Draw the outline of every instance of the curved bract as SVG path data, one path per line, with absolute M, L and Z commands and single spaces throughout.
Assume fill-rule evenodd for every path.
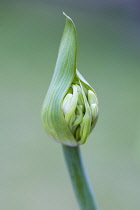
M 74 24 L 70 17 L 65 14 L 66 18 L 66 23 L 62 37 L 59 49 L 58 56 L 52 80 L 43 104 L 41 117 L 45 129 L 49 135 L 59 142 L 66 145 L 72 146 L 76 146 L 84 143 L 95 124 L 98 114 L 98 103 L 97 98 L 95 92 L 92 88 L 88 83 L 76 69 L 77 42 L 77 38 L 76 29 Z

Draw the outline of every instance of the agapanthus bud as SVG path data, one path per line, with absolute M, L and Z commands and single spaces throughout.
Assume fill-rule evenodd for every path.
M 98 114 L 98 102 L 97 97 L 93 89 L 76 69 L 77 40 L 76 30 L 73 21 L 68 16 L 64 14 L 66 17 L 66 24 L 62 38 L 59 50 L 58 56 L 54 73 L 50 86 L 43 104 L 42 113 L 42 118 L 43 124 L 48 134 L 58 141 L 66 145 L 72 146 L 76 146 L 84 143 L 95 124 L 97 120 Z

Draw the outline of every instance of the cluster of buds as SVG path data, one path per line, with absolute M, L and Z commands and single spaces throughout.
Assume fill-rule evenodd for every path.
M 63 100 L 62 107 L 65 119 L 66 122 L 70 130 L 74 137 L 79 143 L 79 144 L 83 144 L 86 140 L 90 132 L 93 128 L 97 120 L 98 112 L 98 103 L 96 95 L 93 91 L 89 89 L 85 86 L 80 83 L 73 83 L 69 89 L 66 95 Z

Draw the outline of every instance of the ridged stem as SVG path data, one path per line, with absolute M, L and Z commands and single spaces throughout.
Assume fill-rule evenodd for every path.
M 63 149 L 64 155 L 68 170 L 71 180 L 75 193 L 80 209 L 81 210 L 98 210 L 98 209 L 93 192 L 92 191 L 91 187 L 86 174 L 81 154 L 80 149 L 79 147 L 74 147 L 64 146 L 63 144 Z

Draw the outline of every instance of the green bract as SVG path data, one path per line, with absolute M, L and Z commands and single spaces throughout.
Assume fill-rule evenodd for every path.
M 93 128 L 97 120 L 98 112 L 98 103 L 96 94 L 92 87 L 88 83 L 76 69 L 77 42 L 76 28 L 71 18 L 64 14 L 66 17 L 66 23 L 62 37 L 59 49 L 58 56 L 52 80 L 43 104 L 42 111 L 41 115 L 43 124 L 47 133 L 60 143 L 71 146 L 76 146 L 82 144 L 86 141 L 87 137 Z

